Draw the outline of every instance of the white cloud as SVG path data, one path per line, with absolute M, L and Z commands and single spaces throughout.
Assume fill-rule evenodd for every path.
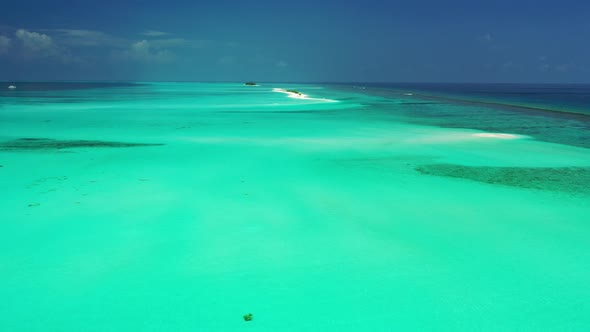
M 491 51 L 493 51 L 497 49 L 499 45 L 498 41 L 492 33 L 488 32 L 484 34 L 477 36 L 477 41 L 479 45 Z
M 189 46 L 193 43 L 192 42 L 182 38 L 171 38 L 167 39 L 161 39 L 149 40 L 149 45 L 152 47 L 156 48 L 177 47 Z
M 23 60 L 29 60 L 43 58 L 48 60 L 59 61 L 63 63 L 72 63 L 76 62 L 90 64 L 105 53 L 110 55 L 111 60 L 118 61 L 129 61 L 149 63 L 168 63 L 178 60 L 177 54 L 189 54 L 195 50 L 210 49 L 226 49 L 240 45 L 234 42 L 218 40 L 196 39 L 187 39 L 175 36 L 170 33 L 153 30 L 147 30 L 141 34 L 149 36 L 139 41 L 135 41 L 122 36 L 110 35 L 102 31 L 81 29 L 66 29 L 41 29 L 33 31 L 22 29 L 17 30 L 11 44 L 10 39 L 6 38 L 0 40 L 0 53 L 5 53 L 9 46 L 15 49 Z M 236 61 L 228 58 L 221 61 L 227 63 Z
M 55 33 L 54 38 L 62 44 L 72 46 L 78 46 L 93 47 L 100 46 L 123 47 L 129 43 L 121 38 L 114 37 L 103 32 L 94 30 L 72 29 L 57 29 L 55 30 L 47 30 Z
M 288 63 L 286 61 L 282 60 L 281 60 L 277 62 L 276 66 L 279 67 L 283 68 L 288 66 Z
M 539 67 L 540 71 L 545 72 L 547 72 L 551 70 L 551 65 L 545 63 L 545 64 L 540 65 Z
M 80 64 L 85 63 L 83 59 L 76 56 L 72 55 L 69 49 L 57 45 L 52 37 L 46 34 L 30 31 L 23 29 L 18 29 L 15 34 L 16 38 L 22 43 L 22 54 L 24 59 L 43 58 L 48 59 L 66 64 Z
M 142 35 L 150 37 L 160 37 L 170 35 L 170 34 L 165 32 L 153 30 L 148 30 L 140 34 Z
M 131 49 L 133 54 L 139 58 L 145 60 L 149 62 L 168 62 L 174 60 L 174 55 L 167 50 L 153 50 L 151 44 L 147 40 L 143 40 L 133 44 Z
M 56 51 L 56 48 L 52 38 L 48 35 L 35 32 L 31 32 L 23 29 L 20 29 L 16 31 L 15 35 L 22 43 L 24 49 L 30 52 L 37 53 L 44 55 L 54 55 Z
M 547 63 L 543 63 L 539 66 L 539 70 L 542 72 L 563 73 L 565 73 L 572 70 L 578 70 L 582 69 L 582 68 L 572 63 L 565 63 L 553 64 Z
M 60 32 L 67 36 L 73 37 L 88 38 L 93 39 L 100 38 L 105 36 L 105 33 L 104 33 L 100 31 L 91 30 L 75 29 L 57 29 L 54 31 Z
M 149 50 L 150 46 L 148 41 L 147 40 L 143 40 L 132 44 L 131 47 L 132 50 L 138 54 L 147 53 L 149 53 Z
M 7 52 L 11 45 L 11 39 L 5 36 L 0 35 L 0 54 L 3 54 Z
M 142 40 L 134 43 L 130 46 L 128 50 L 113 53 L 113 58 L 117 60 L 130 60 L 147 63 L 168 63 L 172 62 L 176 59 L 176 55 L 168 50 L 153 46 L 150 41 L 146 40 Z
M 555 65 L 555 70 L 558 72 L 562 73 L 566 72 L 570 69 L 571 65 L 572 64 L 566 63 L 564 64 L 560 64 L 556 66 Z

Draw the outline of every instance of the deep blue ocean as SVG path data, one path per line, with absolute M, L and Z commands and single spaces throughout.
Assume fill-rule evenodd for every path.
M 590 114 L 590 84 L 474 84 L 462 83 L 458 84 L 424 83 L 371 83 L 362 85 L 370 88 L 392 90 L 404 93 L 413 93 L 417 95 L 444 98 L 451 100 L 510 105 L 563 112 L 576 112 Z

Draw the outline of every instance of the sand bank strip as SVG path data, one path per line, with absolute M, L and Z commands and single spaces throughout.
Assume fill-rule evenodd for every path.
M 286 89 L 278 88 L 274 88 L 272 91 L 274 92 L 283 93 L 288 95 L 288 97 L 298 99 L 309 100 L 327 102 L 339 102 L 336 100 L 329 99 L 323 98 L 314 98 L 310 97 L 306 94 L 293 92 Z
M 523 138 L 523 136 L 511 134 L 501 133 L 477 133 L 472 135 L 476 137 L 489 138 L 508 139 L 516 139 Z

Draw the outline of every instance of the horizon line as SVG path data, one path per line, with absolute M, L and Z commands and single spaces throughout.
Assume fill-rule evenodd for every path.
M 501 85 L 586 85 L 590 85 L 590 82 L 583 83 L 546 82 L 479 82 L 467 81 L 455 82 L 433 81 L 255 81 L 260 83 L 283 84 L 463 84 L 486 85 L 494 84 Z M 93 83 L 123 82 L 128 83 L 215 83 L 238 83 L 242 84 L 247 81 L 203 80 L 204 81 L 191 80 L 105 80 L 20 80 L 7 80 L 1 79 L 0 83 L 74 83 L 78 82 Z

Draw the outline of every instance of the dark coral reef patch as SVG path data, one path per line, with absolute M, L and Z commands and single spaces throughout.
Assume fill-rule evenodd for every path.
M 15 140 L 0 142 L 0 151 L 24 151 L 47 150 L 57 150 L 81 148 L 126 148 L 135 147 L 160 146 L 164 144 L 137 143 L 90 140 L 62 140 L 42 138 L 21 138 Z
M 501 185 L 531 189 L 555 191 L 565 192 L 579 194 L 590 195 L 590 167 L 501 167 L 479 166 L 469 166 L 450 164 L 430 164 L 417 167 L 416 170 L 422 174 L 464 179 L 497 185 Z

